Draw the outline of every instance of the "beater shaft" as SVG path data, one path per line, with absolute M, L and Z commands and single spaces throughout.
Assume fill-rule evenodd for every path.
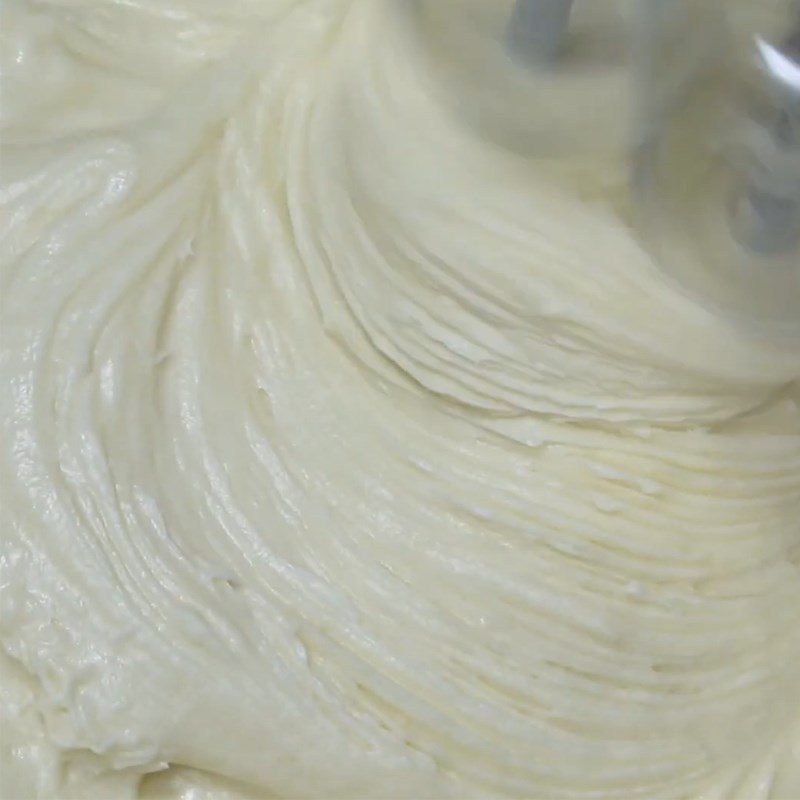
M 568 29 L 573 0 L 517 0 L 508 28 L 509 45 L 513 53 L 528 60 L 545 63 L 555 60 L 562 48 Z

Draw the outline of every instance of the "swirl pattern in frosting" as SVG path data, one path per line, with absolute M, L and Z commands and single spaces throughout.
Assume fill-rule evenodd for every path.
M 624 165 L 590 164 L 579 180 L 541 159 L 491 143 L 446 104 L 405 4 L 392 0 L 59 0 L 4 8 L 2 283 L 2 665 L 8 797 L 363 798 L 784 798 L 800 793 L 800 347 L 796 339 L 748 328 L 680 290 L 661 271 L 615 203 Z

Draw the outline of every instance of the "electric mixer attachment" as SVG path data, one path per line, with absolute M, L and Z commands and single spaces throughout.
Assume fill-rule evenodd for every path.
M 765 91 L 772 102 L 772 108 L 761 109 L 762 123 L 765 127 L 762 144 L 771 151 L 771 158 L 765 154 L 758 165 L 751 164 L 747 179 L 747 186 L 735 206 L 734 230 L 744 245 L 762 254 L 790 251 L 800 243 L 800 175 L 791 162 L 800 153 L 800 7 L 793 28 L 782 42 L 770 42 L 758 35 L 753 36 L 754 59 L 758 60 Z M 552 63 L 562 50 L 567 33 L 574 0 L 519 0 L 515 6 L 508 30 L 509 47 L 513 53 L 532 62 Z M 680 3 L 650 3 L 642 4 L 642 23 L 646 38 L 657 40 L 663 37 L 661 27 L 682 8 Z M 658 41 L 651 41 L 649 46 L 658 47 Z
M 794 2 L 779 4 L 688 2 L 645 3 L 640 18 L 640 50 L 637 61 L 642 78 L 640 93 L 644 135 L 633 184 L 643 210 L 639 226 L 659 265 L 684 289 L 744 323 L 758 325 L 768 335 L 788 335 L 796 339 L 800 331 L 800 83 L 800 57 L 795 46 L 800 28 L 800 7 Z
M 749 170 L 747 187 L 736 204 L 735 229 L 744 243 L 759 252 L 768 253 L 788 252 L 800 244 L 800 171 L 797 164 L 797 157 L 800 150 L 800 18 L 795 29 L 785 41 L 775 44 L 759 38 L 756 43 L 766 88 L 771 101 L 766 110 L 762 138 L 765 152 L 762 160 L 754 159 Z
M 800 337 L 800 4 L 795 0 L 754 3 L 743 0 L 523 0 L 486 3 L 482 0 L 419 2 L 423 30 L 431 32 L 430 47 L 457 112 L 485 137 L 516 152 L 541 161 L 544 170 L 567 179 L 579 171 L 584 191 L 587 169 L 601 182 L 613 183 L 614 165 L 622 165 L 625 176 L 618 204 L 665 273 L 682 289 L 743 321 L 765 327 L 767 332 Z M 605 178 L 601 166 L 610 165 Z

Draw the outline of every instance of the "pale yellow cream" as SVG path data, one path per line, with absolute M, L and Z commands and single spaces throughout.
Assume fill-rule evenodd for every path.
M 764 799 L 800 797 L 800 347 L 797 336 L 739 322 L 667 279 L 624 216 L 624 153 L 545 158 L 506 145 L 460 114 L 414 21 L 413 3 L 390 0 L 71 0 L 20 4 L 11 0 L 2 9 L 2 522 L 0 634 L 1 796 L 6 800 L 316 798 Z M 616 121 L 597 127 L 616 141 Z

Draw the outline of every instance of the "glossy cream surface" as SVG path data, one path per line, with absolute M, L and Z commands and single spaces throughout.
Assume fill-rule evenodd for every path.
M 597 93 L 623 98 L 623 70 L 574 77 L 565 96 L 552 76 L 534 90 L 548 119 L 572 119 L 581 96 L 596 119 L 598 147 L 539 157 L 459 111 L 446 71 L 437 66 L 437 20 L 399 0 L 7 0 L 2 7 L 2 440 L 0 587 L 0 796 L 6 800 L 173 800 L 448 798 L 794 800 L 800 793 L 800 342 L 791 332 L 744 324 L 680 288 L 656 263 L 629 221 L 625 156 L 617 147 L 619 120 Z

